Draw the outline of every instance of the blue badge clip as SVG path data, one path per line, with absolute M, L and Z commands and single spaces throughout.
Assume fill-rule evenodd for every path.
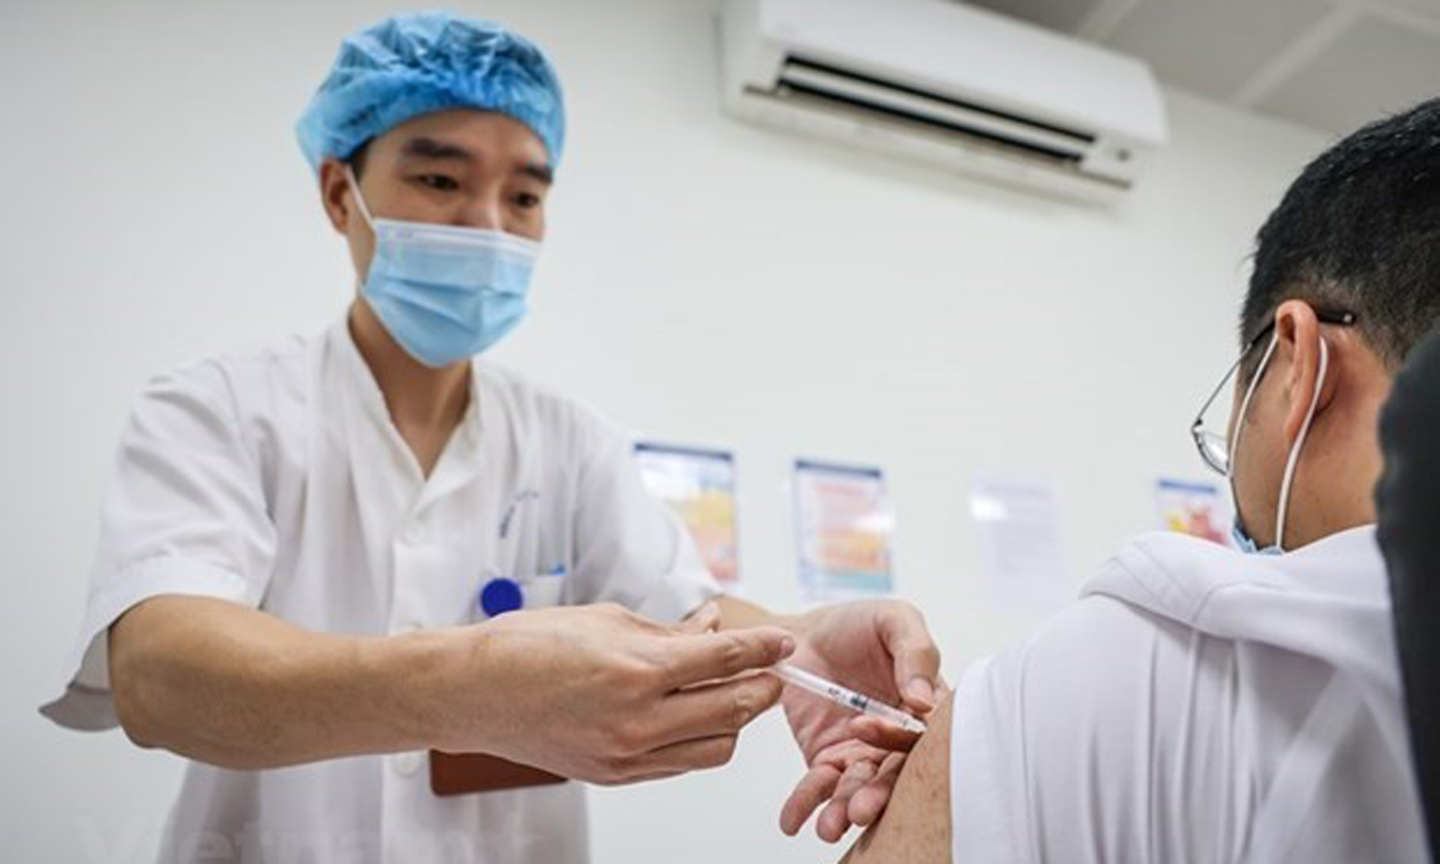
M 504 577 L 495 577 L 488 581 L 481 590 L 478 600 L 478 604 L 482 612 L 490 619 L 505 613 L 523 608 L 524 602 L 524 593 L 520 584 L 514 580 Z

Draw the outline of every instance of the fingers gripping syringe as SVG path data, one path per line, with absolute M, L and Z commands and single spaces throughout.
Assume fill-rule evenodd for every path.
M 907 713 L 844 687 L 798 667 L 785 663 L 778 663 L 767 670 L 785 682 L 822 697 L 859 713 L 878 718 L 911 732 L 924 733 L 927 728 L 923 723 Z

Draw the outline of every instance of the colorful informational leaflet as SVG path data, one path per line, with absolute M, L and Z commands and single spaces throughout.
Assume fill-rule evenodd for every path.
M 1214 483 L 1185 481 L 1162 477 L 1157 479 L 1155 489 L 1156 508 L 1161 522 L 1165 529 L 1227 545 L 1232 518 L 1226 496 L 1222 496 L 1220 488 Z
M 648 491 L 670 506 L 687 527 L 694 543 L 713 576 L 725 588 L 732 590 L 739 585 L 739 571 L 735 460 L 732 453 L 721 450 L 677 446 L 648 442 L 637 442 L 633 450 Z
M 840 599 L 885 595 L 893 590 L 893 542 L 894 518 L 886 494 L 883 473 L 879 468 L 851 466 L 796 460 L 793 479 L 801 594 L 807 602 L 828 602 Z

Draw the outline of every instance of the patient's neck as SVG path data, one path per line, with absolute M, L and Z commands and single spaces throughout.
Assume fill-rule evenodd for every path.
M 1352 389 L 1336 397 L 1325 423 L 1316 425 L 1305 443 L 1292 488 L 1284 545 L 1287 550 L 1295 549 L 1336 533 L 1376 522 L 1374 489 L 1384 466 L 1378 438 L 1379 412 L 1389 392 L 1389 377 L 1376 385 Z

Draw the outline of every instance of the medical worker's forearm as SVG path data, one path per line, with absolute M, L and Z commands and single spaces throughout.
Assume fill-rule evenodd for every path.
M 437 665 L 436 637 L 423 633 L 391 638 L 363 638 L 311 633 L 267 614 L 213 598 L 166 595 L 138 604 L 113 624 L 110 635 L 110 676 L 117 712 L 128 735 L 141 746 L 165 748 L 186 757 L 227 768 L 260 769 L 350 755 L 418 749 L 426 745 L 414 695 Z
M 115 704 L 126 731 L 135 741 L 224 767 L 256 770 L 344 756 L 434 748 L 454 753 L 487 752 L 587 782 L 614 784 L 668 776 L 728 762 L 741 728 L 777 701 L 781 688 L 774 676 L 750 674 L 788 657 L 796 640 L 780 628 L 754 628 L 718 634 L 668 627 L 611 604 L 519 611 L 476 625 L 369 638 L 311 633 L 261 612 L 210 598 L 163 596 L 142 602 L 111 627 L 110 665 Z

